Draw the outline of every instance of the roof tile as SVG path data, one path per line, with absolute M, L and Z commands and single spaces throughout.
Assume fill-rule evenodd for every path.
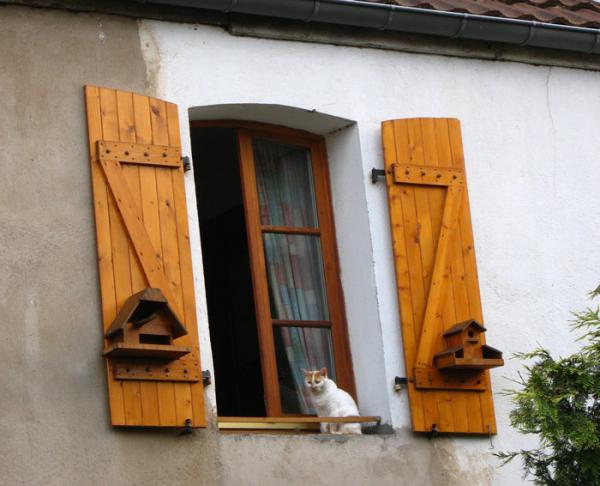
M 463 13 L 512 19 L 525 20 L 579 27 L 600 28 L 600 3 L 593 0 L 463 0 L 367 0 L 375 3 L 379 3 L 449 12 Z

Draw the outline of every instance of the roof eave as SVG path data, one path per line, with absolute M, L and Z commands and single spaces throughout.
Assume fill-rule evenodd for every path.
M 353 0 L 236 0 L 143 0 L 148 3 L 215 10 L 225 13 L 238 13 L 359 27 L 376 29 L 382 31 L 406 32 L 439 36 L 449 38 L 467 39 L 563 50 L 591 54 L 600 54 L 600 29 L 587 28 L 462 13 L 448 12 Z

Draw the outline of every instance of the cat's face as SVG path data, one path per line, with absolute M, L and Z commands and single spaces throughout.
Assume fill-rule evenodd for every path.
M 327 368 L 323 368 L 319 370 L 302 370 L 304 374 L 305 384 L 310 390 L 317 392 L 323 388 L 325 384 L 325 380 L 327 377 Z

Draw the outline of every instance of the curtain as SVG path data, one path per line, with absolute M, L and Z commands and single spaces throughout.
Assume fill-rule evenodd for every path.
M 274 319 L 291 320 L 328 320 L 329 316 L 324 279 L 320 237 L 315 235 L 264 233 L 264 244 L 271 305 L 271 314 Z M 253 143 L 256 168 L 261 220 L 262 225 L 311 228 L 318 226 L 310 157 L 310 152 L 306 148 L 258 139 Z M 302 369 L 312 370 L 327 366 L 331 378 L 335 378 L 330 328 L 298 327 L 291 325 L 276 327 L 276 345 L 281 345 L 284 349 L 277 353 L 283 412 L 314 413 L 306 394 Z

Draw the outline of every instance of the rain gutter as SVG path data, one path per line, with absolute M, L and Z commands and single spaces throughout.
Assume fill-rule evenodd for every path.
M 523 20 L 477 15 L 466 13 L 448 12 L 355 0 L 144 0 L 143 3 L 158 4 L 219 11 L 223 13 L 236 13 L 351 26 L 387 31 L 402 32 L 433 35 L 449 38 L 468 39 L 564 50 L 590 54 L 600 54 L 600 29 L 585 28 Z

